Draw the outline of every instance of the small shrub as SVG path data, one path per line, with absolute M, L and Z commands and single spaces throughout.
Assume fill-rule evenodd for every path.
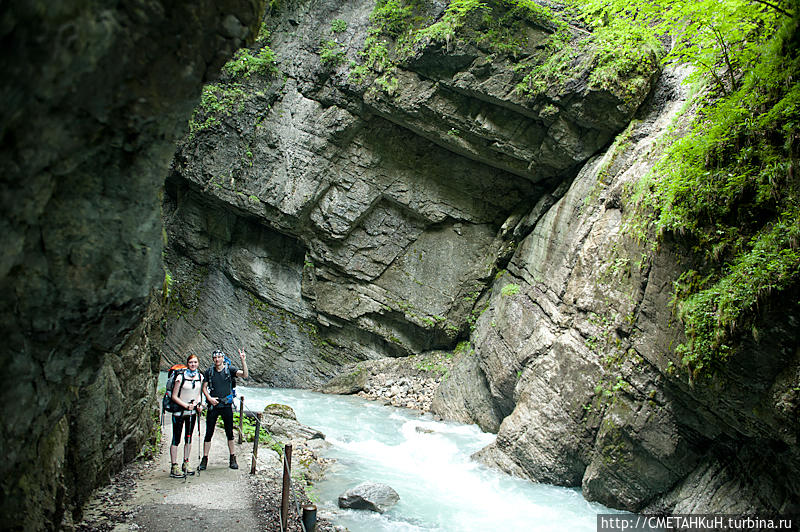
M 328 40 L 321 43 L 320 56 L 321 62 L 324 64 L 328 64 L 332 66 L 336 66 L 344 62 L 346 58 L 345 53 L 341 46 L 337 41 L 332 40 Z
M 506 297 L 517 295 L 520 291 L 520 286 L 513 283 L 511 283 L 504 286 L 501 290 L 501 296 Z
M 256 74 L 268 77 L 277 73 L 276 61 L 274 53 L 268 46 L 264 46 L 262 49 L 255 53 L 249 49 L 241 49 L 236 52 L 231 60 L 223 66 L 223 71 L 232 77 L 242 77 L 249 78 L 252 74 Z

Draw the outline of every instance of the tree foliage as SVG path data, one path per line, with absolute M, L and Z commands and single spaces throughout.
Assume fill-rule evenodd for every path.
M 649 29 L 653 34 L 667 36 L 671 42 L 671 49 L 665 60 L 694 64 L 697 68 L 698 76 L 710 75 L 721 91 L 727 94 L 739 88 L 741 72 L 754 65 L 761 55 L 760 48 L 783 19 L 789 19 L 793 10 L 778 0 L 773 3 L 762 0 L 653 0 L 634 2 L 615 0 L 591 0 L 581 4 L 580 8 L 584 19 L 594 27 L 602 27 L 612 20 L 628 20 Z
M 676 349 L 694 376 L 713 374 L 723 366 L 746 330 L 758 339 L 761 315 L 772 306 L 797 309 L 798 301 L 782 300 L 800 286 L 800 183 L 797 172 L 800 149 L 797 134 L 800 117 L 800 89 L 795 81 L 800 73 L 798 19 L 796 5 L 735 0 L 668 4 L 658 13 L 659 0 L 641 11 L 620 10 L 620 16 L 636 17 L 660 32 L 672 28 L 676 44 L 668 58 L 697 65 L 697 76 L 709 79 L 712 87 L 688 134 L 667 145 L 660 163 L 638 185 L 631 202 L 636 208 L 635 223 L 648 227 L 658 243 L 667 240 L 687 249 L 694 265 L 680 276 L 675 286 L 674 311 L 683 324 L 687 341 Z

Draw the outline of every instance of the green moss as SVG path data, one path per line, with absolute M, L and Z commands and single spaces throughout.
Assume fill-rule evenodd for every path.
M 566 27 L 562 27 L 557 31 L 551 34 L 542 45 L 541 51 L 526 62 L 520 64 L 515 67 L 518 71 L 527 71 L 522 81 L 517 85 L 516 90 L 521 94 L 533 97 L 544 94 L 550 86 L 563 86 L 572 76 L 576 69 L 573 64 L 578 55 L 578 49 L 570 44 L 572 38 L 570 33 Z
M 575 38 L 566 26 L 560 25 L 556 31 L 548 37 L 541 50 L 525 63 L 518 65 L 517 70 L 528 70 L 521 83 L 517 85 L 517 91 L 532 98 L 550 91 L 558 91 L 577 75 L 589 70 L 589 86 L 594 89 L 608 91 L 625 101 L 631 101 L 639 95 L 658 66 L 658 60 L 662 52 L 660 45 L 656 39 L 649 31 L 624 20 L 616 20 L 586 36 Z
M 501 289 L 501 297 L 510 297 L 519 294 L 520 290 L 520 286 L 514 283 L 510 283 L 506 285 Z
M 585 43 L 591 51 L 589 84 L 591 88 L 608 91 L 625 101 L 631 101 L 642 93 L 646 83 L 658 68 L 658 59 L 663 53 L 660 44 L 648 29 L 619 20 L 615 20 L 593 32 L 593 38 Z
M 452 0 L 438 20 L 432 21 L 425 14 L 425 5 L 420 0 L 378 0 L 371 16 L 371 25 L 363 48 L 359 55 L 362 59 L 361 64 L 352 63 L 349 78 L 352 83 L 360 84 L 372 77 L 379 77 L 384 81 L 381 90 L 391 93 L 392 74 L 396 63 L 413 55 L 430 43 L 443 43 L 449 46 L 455 39 L 463 39 L 498 53 L 515 54 L 527 45 L 527 35 L 524 29 L 525 24 L 532 23 L 542 26 L 551 26 L 557 23 L 551 11 L 530 0 L 505 0 L 490 2 L 475 0 Z
M 236 52 L 231 60 L 223 66 L 223 71 L 233 78 L 248 78 L 252 75 L 259 75 L 265 77 L 270 77 L 278 73 L 275 56 L 273 52 L 269 46 L 265 45 L 258 51 L 247 49 L 241 49 Z
M 478 12 L 487 13 L 490 9 L 486 2 L 478 0 L 452 0 L 448 6 L 442 18 L 438 21 L 424 29 L 419 30 L 415 36 L 415 41 L 423 41 L 446 42 L 453 38 L 458 30 L 464 25 L 468 18 Z
M 227 84 L 212 83 L 203 87 L 200 104 L 194 111 L 190 124 L 190 139 L 194 137 L 196 133 L 211 128 L 220 124 L 221 118 L 231 116 L 236 112 L 242 110 L 248 95 L 239 83 Z

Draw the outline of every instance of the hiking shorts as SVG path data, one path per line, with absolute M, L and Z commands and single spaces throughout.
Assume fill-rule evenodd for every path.
M 234 439 L 233 430 L 233 409 L 231 404 L 217 406 L 212 408 L 208 411 L 205 437 L 204 442 L 210 442 L 212 438 L 218 417 L 222 418 L 227 439 L 230 441 Z
M 184 416 L 172 415 L 172 425 L 173 429 L 172 446 L 179 446 L 182 433 L 185 425 L 186 430 L 185 437 L 185 443 L 190 444 L 195 424 L 196 416 L 194 415 L 188 415 Z

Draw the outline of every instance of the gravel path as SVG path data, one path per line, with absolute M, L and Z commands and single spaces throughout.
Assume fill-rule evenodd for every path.
M 84 519 L 74 527 L 79 532 L 109 531 L 194 532 L 201 530 L 254 531 L 280 532 L 279 513 L 281 497 L 281 460 L 275 452 L 268 448 L 260 447 L 256 475 L 250 475 L 252 442 L 236 446 L 239 470 L 229 469 L 229 455 L 223 432 L 218 428 L 215 432 L 209 457 L 208 469 L 182 479 L 170 478 L 169 444 L 171 439 L 171 426 L 168 419 L 162 428 L 162 441 L 159 455 L 151 460 L 132 463 L 114 477 L 108 486 L 98 489 L 84 509 Z M 289 531 L 302 531 L 297 517 L 293 514 L 290 518 Z M 195 440 L 189 464 L 196 469 L 199 462 Z M 320 522 L 316 531 L 325 532 L 337 529 L 326 522 Z M 201 424 L 201 433 L 205 431 L 204 420 Z M 182 444 L 178 453 L 182 458 Z M 307 499 L 298 504 L 308 504 Z

